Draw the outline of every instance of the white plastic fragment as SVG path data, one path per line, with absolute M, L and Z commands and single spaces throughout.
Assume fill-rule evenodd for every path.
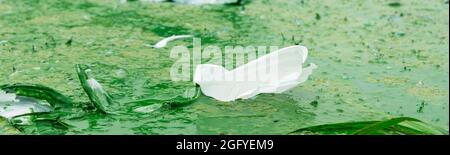
M 233 101 L 237 99 L 247 99 L 262 93 L 281 93 L 294 87 L 301 83 L 305 82 L 312 73 L 317 67 L 315 64 L 311 63 L 309 67 L 303 68 L 302 67 L 307 58 L 308 52 L 307 48 L 302 46 L 293 46 L 278 50 L 268 54 L 230 71 L 221 66 L 209 64 L 202 64 L 197 66 L 194 75 L 194 82 L 200 85 L 203 94 L 225 102 Z
M 169 42 L 180 39 L 188 38 L 192 38 L 194 36 L 190 35 L 177 35 L 169 37 L 163 39 L 156 44 L 154 45 L 150 45 L 150 47 L 155 48 L 161 48 L 166 47 Z

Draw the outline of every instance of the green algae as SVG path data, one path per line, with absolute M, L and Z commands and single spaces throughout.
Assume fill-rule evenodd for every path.
M 66 129 L 45 121 L 28 128 L 22 127 L 21 132 L 25 134 L 285 134 L 293 130 L 315 125 L 353 121 L 372 121 L 398 116 L 413 117 L 448 130 L 449 97 L 448 40 L 448 5 L 441 1 L 399 1 L 399 5 L 386 1 L 328 1 L 254 0 L 242 6 L 196 6 L 167 3 L 156 4 L 135 2 L 123 4 L 103 0 L 61 1 L 42 0 L 38 1 L 22 1 L 2 0 L 0 4 L 0 41 L 5 40 L 0 46 L 0 84 L 27 83 L 41 84 L 58 90 L 74 101 L 74 112 L 60 114 L 71 116 L 63 121 L 72 127 Z M 169 57 L 171 44 L 167 49 L 151 49 L 143 46 L 177 33 L 193 34 L 203 39 L 205 45 L 266 45 L 288 46 L 300 43 L 310 49 L 310 61 L 321 66 L 308 82 L 282 95 L 264 94 L 250 100 L 222 103 L 203 96 L 189 105 L 176 108 L 165 106 L 149 113 L 133 113 L 137 105 L 122 106 L 130 113 L 114 116 L 107 116 L 94 113 L 87 97 L 79 83 L 77 75 L 73 67 L 77 64 L 90 64 L 92 73 L 114 99 L 122 103 L 132 100 L 140 100 L 149 98 L 168 99 L 185 92 L 187 88 L 192 88 L 192 82 L 171 82 L 169 71 L 175 60 Z M 191 41 L 177 41 L 177 45 L 192 45 Z M 119 75 L 120 70 L 127 74 Z

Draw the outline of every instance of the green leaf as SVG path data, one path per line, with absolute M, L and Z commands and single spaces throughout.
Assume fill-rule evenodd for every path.
M 345 123 L 327 124 L 321 125 L 308 127 L 304 128 L 298 129 L 292 132 L 289 133 L 291 134 L 298 134 L 312 132 L 310 133 L 330 134 L 351 134 L 351 133 L 356 131 L 369 125 L 378 122 L 376 121 L 367 121 L 365 122 L 351 122 Z
M 380 135 L 447 135 L 449 132 L 437 127 L 433 127 L 428 124 L 416 119 L 408 117 L 401 117 L 380 121 L 373 121 L 353 122 L 332 124 L 328 124 L 309 127 L 304 128 L 296 130 L 289 134 L 302 134 L 306 133 L 323 134 L 344 134 L 367 135 L 373 135 L 371 134 Z
M 374 123 L 363 128 L 353 133 L 353 134 L 358 135 L 364 135 L 376 133 L 376 131 L 382 130 L 403 131 L 404 134 L 415 134 L 426 135 L 441 134 L 445 134 L 447 133 L 441 131 L 443 130 L 436 127 L 431 127 L 431 125 L 425 123 L 417 119 L 408 117 L 398 117 L 400 118 L 395 118 L 387 120 Z M 397 130 L 393 129 L 396 128 L 401 128 Z M 409 131 L 410 132 L 405 132 L 405 130 Z
M 67 97 L 55 90 L 51 88 L 42 85 L 34 84 L 22 84 L 18 83 L 20 84 L 12 84 L 4 85 L 0 86 L 0 89 L 6 92 L 10 93 L 14 93 L 19 96 L 25 96 L 43 100 L 45 100 L 49 103 L 55 108 L 70 108 L 74 105 L 71 99 Z
M 34 98 L 21 96 L 14 96 L 13 95 L 14 99 L 10 101 L 1 101 L 0 104 L 0 117 L 3 117 L 9 119 L 19 116 L 30 114 L 44 113 L 48 113 L 54 110 L 54 108 L 47 102 L 43 100 L 39 100 Z
M 90 77 L 88 73 L 90 70 L 86 65 L 82 65 L 78 64 L 76 65 L 77 71 L 77 73 L 82 87 L 88 96 L 90 100 L 97 109 L 104 113 L 113 113 L 111 107 L 114 103 L 113 99 L 110 96 L 96 80 L 92 77 Z
M 69 111 L 72 109 L 73 103 L 71 99 L 63 95 L 57 91 L 51 88 L 45 86 L 33 84 L 9 84 L 0 86 L 0 92 L 5 92 L 11 95 L 10 98 L 16 101 L 5 101 L 0 104 L 1 111 L 1 116 L 5 117 L 9 119 L 23 115 L 31 114 L 36 115 L 39 113 L 48 113 L 54 111 Z
M 447 135 L 450 133 L 444 129 L 437 127 L 434 126 L 430 124 L 420 121 L 405 121 L 400 123 L 399 122 L 399 126 L 402 126 L 406 128 L 422 132 L 419 134 L 434 135 Z
M 383 129 L 386 129 L 393 126 L 405 121 L 421 121 L 416 119 L 407 117 L 401 117 L 399 118 L 395 118 L 383 121 L 380 121 L 369 125 L 361 129 L 360 129 L 353 133 L 353 134 L 358 135 L 363 135 L 370 134 Z

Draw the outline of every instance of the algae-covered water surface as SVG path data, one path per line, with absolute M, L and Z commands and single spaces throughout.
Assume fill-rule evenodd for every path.
M 399 117 L 408 117 L 420 120 L 432 126 L 449 131 L 449 3 L 444 0 L 421 1 L 403 0 L 248 0 L 241 4 L 227 5 L 192 5 L 166 2 L 158 3 L 136 1 L 90 0 L 73 1 L 69 0 L 0 0 L 0 85 L 27 84 L 38 84 L 55 90 L 70 100 L 70 107 L 62 106 L 64 110 L 55 110 L 49 114 L 41 114 L 19 119 L 0 118 L 0 134 L 287 134 L 299 129 L 327 124 L 384 120 Z M 204 95 L 184 106 L 176 106 L 130 102 L 146 98 L 169 99 L 182 95 L 196 87 L 192 82 L 179 82 L 171 80 L 170 69 L 177 60 L 171 57 L 170 48 L 179 45 L 184 45 L 192 49 L 192 40 L 187 39 L 175 41 L 164 48 L 151 48 L 147 44 L 153 44 L 166 37 L 186 34 L 201 38 L 203 46 L 212 45 L 221 47 L 239 45 L 245 46 L 256 45 L 285 47 L 295 45 L 303 45 L 309 49 L 308 62 L 313 62 L 319 66 L 306 82 L 282 94 L 261 94 L 251 99 L 221 102 Z M 115 107 L 121 113 L 109 114 L 98 112 L 80 82 L 76 64 L 89 66 L 91 73 L 116 103 Z

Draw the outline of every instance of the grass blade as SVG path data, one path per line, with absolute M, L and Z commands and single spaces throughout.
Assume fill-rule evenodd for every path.
M 380 130 L 386 129 L 399 124 L 400 123 L 406 121 L 415 121 L 419 122 L 421 121 L 413 118 L 405 117 L 398 117 L 400 118 L 395 118 L 387 120 L 374 123 L 356 131 L 352 134 L 359 135 L 365 135 L 373 133 Z
M 321 125 L 308 127 L 299 129 L 289 133 L 290 134 L 300 133 L 307 132 L 317 133 L 326 134 L 350 134 L 356 131 L 369 125 L 378 122 L 376 121 L 367 121 L 363 122 L 351 122 L 345 123 L 327 124 Z
M 437 135 L 448 135 L 449 133 L 449 132 L 441 128 L 433 126 L 429 124 L 425 123 L 421 121 L 420 122 L 414 121 L 413 122 L 409 121 L 405 121 L 405 122 L 400 123 L 400 125 L 406 127 L 410 129 L 413 129 L 417 131 L 421 131 L 420 135 L 421 134 L 430 135 L 430 134 Z
M 317 134 L 343 134 L 366 135 L 390 135 L 394 134 L 405 135 L 449 135 L 448 131 L 441 128 L 435 127 L 432 126 L 417 119 L 408 117 L 400 117 L 381 121 L 372 121 L 352 122 L 344 123 L 328 124 L 308 127 L 299 129 L 289 133 L 290 134 L 295 134 L 306 133 L 311 132 Z

